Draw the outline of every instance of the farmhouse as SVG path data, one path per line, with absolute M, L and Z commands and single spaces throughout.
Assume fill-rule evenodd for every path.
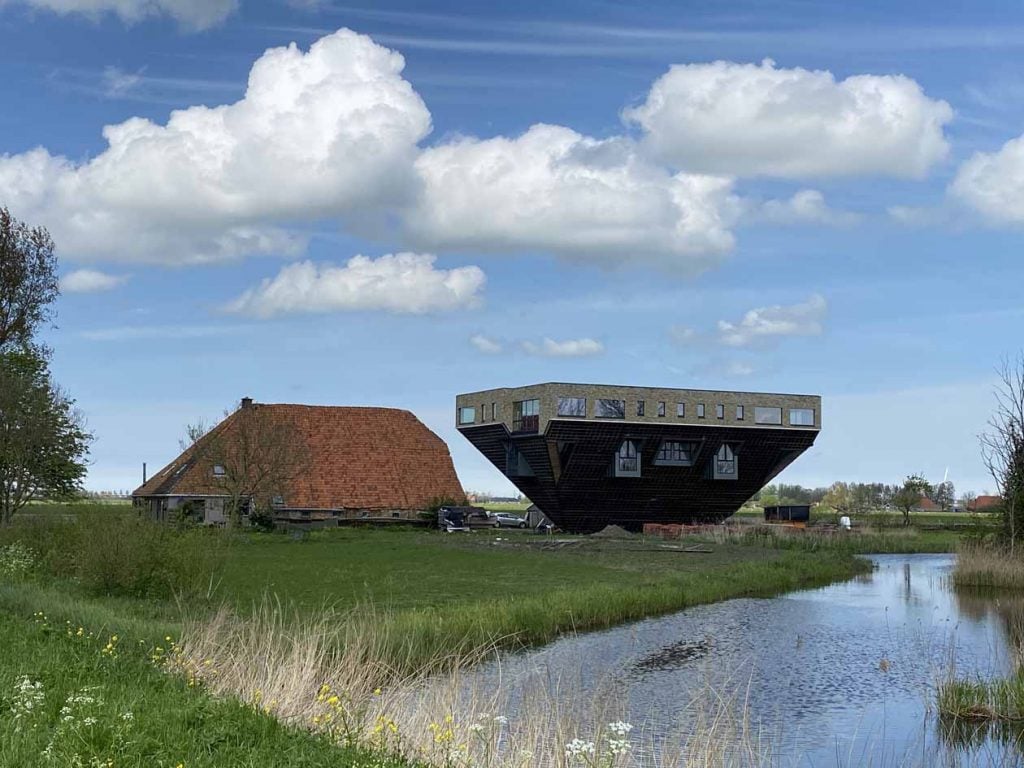
M 436 499 L 463 500 L 464 494 L 445 443 L 410 412 L 404 410 L 369 407 L 337 407 L 255 403 L 247 397 L 237 409 L 132 493 L 137 505 L 146 507 L 153 519 L 171 520 L 186 508 L 207 524 L 223 523 L 233 504 L 246 511 L 258 508 L 281 522 L 332 524 L 345 520 L 410 519 L 427 510 Z

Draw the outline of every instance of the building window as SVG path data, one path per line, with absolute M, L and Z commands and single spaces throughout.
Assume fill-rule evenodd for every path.
M 213 475 L 218 477 L 223 476 L 227 473 L 224 466 L 216 463 L 213 467 Z
M 586 398 L 568 397 L 559 397 L 557 404 L 557 415 L 560 417 L 574 417 L 585 418 L 587 413 L 587 403 Z
M 539 400 L 533 399 L 534 400 L 518 401 L 513 403 L 513 432 L 539 432 Z
M 522 476 L 533 476 L 534 473 L 526 458 L 522 454 L 515 445 L 509 444 L 507 450 L 507 455 L 506 474 L 511 477 Z
M 705 403 L 698 403 L 696 407 L 697 411 L 697 418 L 701 418 L 701 419 L 705 418 Z
M 789 423 L 793 426 L 815 426 L 815 413 L 813 409 L 789 409 Z
M 491 407 L 491 420 L 496 422 L 498 411 L 497 406 L 497 402 L 492 402 Z
M 782 425 L 782 411 L 781 407 L 755 407 L 755 424 Z
M 744 420 L 744 405 L 736 405 L 736 420 L 740 420 L 740 421 Z
M 724 419 L 725 412 L 725 408 L 723 404 L 716 404 L 716 419 Z
M 595 403 L 595 416 L 599 418 L 625 419 L 625 401 L 617 399 L 598 399 Z
M 476 409 L 473 407 L 461 407 L 458 412 L 458 424 L 471 424 L 476 422 Z
M 698 443 L 666 440 L 662 442 L 654 460 L 654 465 L 687 466 L 692 466 L 698 449 Z
M 486 406 L 485 404 L 481 404 L 480 408 L 481 420 L 482 421 L 486 421 Z
M 284 507 L 284 501 L 283 496 L 277 495 L 272 498 L 272 506 L 277 507 Z
M 657 408 L 657 417 L 664 417 L 666 413 L 666 403 L 663 401 L 659 401 Z
M 637 441 L 632 440 L 624 440 L 617 451 L 615 459 L 615 477 L 640 477 L 640 458 Z
M 645 412 L 645 401 L 641 400 L 637 400 L 636 413 L 639 418 L 640 417 L 644 416 Z
M 677 402 L 676 407 L 677 418 L 684 418 L 686 413 L 686 407 L 684 402 Z
M 714 462 L 714 470 L 713 475 L 714 479 L 737 479 L 737 460 L 734 448 L 727 444 L 723 444 L 719 449 L 716 454 Z

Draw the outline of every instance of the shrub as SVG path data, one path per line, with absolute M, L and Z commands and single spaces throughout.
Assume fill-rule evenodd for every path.
M 225 536 L 219 532 L 200 529 L 178 529 L 143 518 L 132 512 L 84 510 L 62 518 L 47 517 L 17 525 L 4 532 L 5 538 L 14 540 L 8 546 L 25 547 L 37 553 L 42 570 L 54 576 L 74 579 L 93 594 L 141 597 L 194 596 L 210 592 L 215 568 L 222 558 Z
M 0 546 L 0 580 L 20 580 L 31 574 L 36 568 L 38 561 L 38 555 L 30 548 L 19 542 L 15 542 L 6 546 Z

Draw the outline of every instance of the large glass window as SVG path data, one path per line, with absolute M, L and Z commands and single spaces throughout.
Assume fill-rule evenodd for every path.
M 616 399 L 598 399 L 595 403 L 595 416 L 601 418 L 608 418 L 625 419 L 625 401 Z
M 539 429 L 539 400 L 533 399 L 534 400 L 518 401 L 513 403 L 513 432 L 537 432 Z
M 782 424 L 782 411 L 781 407 L 755 407 L 755 424 Z
M 696 407 L 696 414 L 698 418 L 705 418 L 705 403 L 698 403 Z
M 507 446 L 507 459 L 506 474 L 511 477 L 518 476 L 533 476 L 534 473 L 526 458 L 513 443 Z
M 458 412 L 458 424 L 471 424 L 476 422 L 476 409 L 473 407 L 461 407 Z
M 793 426 L 815 426 L 815 413 L 813 409 L 789 409 L 789 423 Z
M 685 417 L 686 411 L 686 407 L 684 402 L 677 402 L 676 409 L 677 417 L 681 418 Z
M 667 440 L 662 442 L 656 455 L 654 463 L 659 465 L 692 466 L 697 452 L 698 444 L 689 442 Z
M 586 398 L 572 397 L 558 397 L 557 415 L 561 417 L 578 417 L 582 418 L 586 417 L 587 411 L 587 403 Z
M 640 477 L 640 460 L 639 447 L 636 441 L 632 440 L 624 440 L 621 444 L 615 456 L 615 476 L 620 477 Z

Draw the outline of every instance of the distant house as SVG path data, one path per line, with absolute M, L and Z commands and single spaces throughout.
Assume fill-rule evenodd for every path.
M 922 496 L 913 508 L 914 511 L 925 512 L 932 512 L 941 511 L 941 507 L 934 502 L 929 498 L 925 496 Z
M 982 495 L 977 497 L 968 505 L 968 511 L 975 512 L 989 512 L 998 510 L 1001 507 L 1002 501 L 1001 497 L 996 495 Z
M 237 456 L 250 456 L 249 466 L 259 464 L 259 442 L 245 426 L 258 419 L 260 435 L 287 435 L 288 444 L 281 454 L 302 457 L 301 465 L 289 470 L 272 491 L 271 509 L 277 522 L 333 524 L 340 520 L 411 519 L 440 499 L 463 501 L 465 495 L 458 479 L 446 444 L 409 411 L 388 408 L 311 406 L 284 404 L 259 404 L 245 398 L 242 406 L 132 493 L 134 501 L 157 520 L 173 519 L 185 506 L 207 524 L 225 523 L 225 504 L 232 496 L 225 480 Z M 212 443 L 219 445 L 217 453 L 210 449 Z

